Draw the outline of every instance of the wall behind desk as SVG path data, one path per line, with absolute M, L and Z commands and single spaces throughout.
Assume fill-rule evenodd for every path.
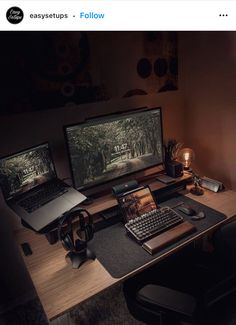
M 180 42 L 181 62 L 183 62 L 182 69 L 180 72 L 180 86 L 183 90 L 184 94 L 186 115 L 185 134 L 186 144 L 195 150 L 196 155 L 195 166 L 200 174 L 223 181 L 227 187 L 236 190 L 236 152 L 235 148 L 236 132 L 236 97 L 235 93 L 236 71 L 236 32 L 194 32 L 190 33 L 181 33 L 179 38 Z

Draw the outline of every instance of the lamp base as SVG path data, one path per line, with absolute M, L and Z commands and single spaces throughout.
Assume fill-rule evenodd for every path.
M 198 186 L 195 186 L 190 189 L 191 194 L 198 196 L 200 196 L 204 194 L 204 193 L 203 189 Z

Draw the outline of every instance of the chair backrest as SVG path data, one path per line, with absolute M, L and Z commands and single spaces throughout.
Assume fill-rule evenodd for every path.
M 215 251 L 219 260 L 220 263 L 224 269 L 229 271 L 229 273 L 234 273 L 236 270 L 236 220 L 222 226 L 214 235 L 213 241 L 214 243 Z

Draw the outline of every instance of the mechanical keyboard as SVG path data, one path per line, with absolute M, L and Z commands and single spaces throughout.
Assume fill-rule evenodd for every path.
M 129 220 L 129 222 L 125 224 L 127 231 L 139 242 L 143 242 L 174 226 L 183 222 L 183 217 L 177 214 L 175 211 L 168 207 L 160 207 L 133 219 Z
M 25 209 L 28 213 L 31 213 L 47 203 L 58 197 L 67 191 L 66 187 L 62 186 L 64 185 L 60 183 L 55 182 L 57 183 L 48 183 L 31 195 L 27 197 L 18 203 L 21 207 Z

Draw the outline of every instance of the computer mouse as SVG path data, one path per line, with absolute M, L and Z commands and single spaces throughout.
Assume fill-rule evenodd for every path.
M 196 211 L 194 209 L 187 205 L 182 205 L 177 208 L 177 209 L 187 215 L 190 216 L 196 215 Z

